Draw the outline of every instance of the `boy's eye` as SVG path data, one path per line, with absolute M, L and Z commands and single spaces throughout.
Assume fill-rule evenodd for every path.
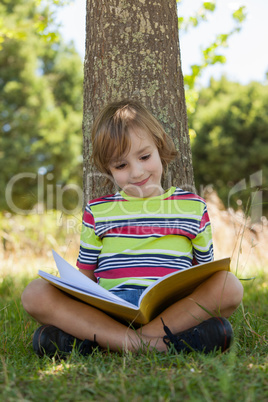
M 148 160 L 150 158 L 151 154 L 148 154 L 143 156 L 142 155 L 141 160 Z
M 121 164 L 120 164 L 116 166 L 115 165 L 115 169 L 119 170 L 124 168 L 126 165 L 127 164 L 123 163 Z

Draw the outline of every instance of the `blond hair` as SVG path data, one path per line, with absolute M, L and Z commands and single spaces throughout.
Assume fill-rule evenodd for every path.
M 93 161 L 98 170 L 105 174 L 110 175 L 109 166 L 112 159 L 118 159 L 130 150 L 130 140 L 129 131 L 137 128 L 145 130 L 152 138 L 158 150 L 164 171 L 167 167 L 169 162 L 173 160 L 177 153 L 173 141 L 165 132 L 162 126 L 144 106 L 137 101 L 131 100 L 122 100 L 122 101 L 110 103 L 99 113 L 93 125 L 92 132 L 92 144 L 93 150 L 92 155 Z

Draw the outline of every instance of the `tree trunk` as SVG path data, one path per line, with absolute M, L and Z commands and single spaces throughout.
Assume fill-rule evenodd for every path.
M 194 184 L 191 153 L 189 138 L 183 80 L 181 68 L 176 0 L 87 0 L 86 35 L 86 51 L 84 67 L 84 108 L 83 125 L 84 147 L 84 201 L 109 193 L 108 189 L 104 186 L 101 175 L 97 174 L 90 161 L 91 149 L 90 133 L 93 121 L 102 107 L 111 101 L 127 98 L 134 98 L 140 100 L 162 124 L 167 133 L 171 135 L 179 152 L 179 156 L 171 165 L 163 186 L 167 188 L 171 185 L 177 185 L 183 188 L 194 189 Z

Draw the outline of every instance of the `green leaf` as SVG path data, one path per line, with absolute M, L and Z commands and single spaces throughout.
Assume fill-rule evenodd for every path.
M 183 25 L 184 21 L 184 18 L 182 17 L 178 17 L 178 25 L 179 29 L 181 29 Z
M 240 23 L 244 21 L 247 15 L 246 11 L 246 7 L 244 6 L 242 6 L 236 10 L 232 15 L 235 20 Z
M 212 63 L 211 64 L 221 63 L 222 64 L 226 63 L 226 57 L 222 55 L 215 55 L 212 60 Z
M 227 41 L 230 35 L 228 34 L 221 34 L 219 35 L 218 35 L 217 39 L 221 46 L 227 47 L 228 45 Z
M 200 72 L 201 66 L 199 65 L 192 65 L 191 67 L 192 71 L 192 75 L 197 76 Z
M 191 17 L 190 16 L 189 21 L 195 28 L 198 24 L 198 19 L 195 17 Z
M 212 12 L 215 10 L 216 6 L 215 2 L 205 2 L 204 1 L 203 6 L 206 10 L 208 10 Z

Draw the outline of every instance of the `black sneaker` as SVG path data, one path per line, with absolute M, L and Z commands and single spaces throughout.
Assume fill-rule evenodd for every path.
M 233 337 L 233 331 L 231 325 L 228 320 L 223 317 L 212 317 L 196 326 L 177 334 L 172 334 L 168 327 L 164 323 L 162 320 L 166 334 L 163 338 L 164 343 L 170 348 L 172 344 L 177 352 L 182 351 L 188 353 L 194 351 L 199 351 L 207 354 L 212 351 L 221 350 L 222 353 L 230 347 Z
M 91 354 L 92 354 L 93 350 L 99 347 L 96 341 L 82 340 L 76 338 L 66 333 L 58 328 L 51 325 L 45 325 L 38 328 L 35 332 L 33 338 L 33 348 L 35 352 L 38 356 L 42 357 L 46 355 L 50 357 L 56 356 L 62 358 L 71 353 L 74 348 L 81 354 L 85 356 Z

